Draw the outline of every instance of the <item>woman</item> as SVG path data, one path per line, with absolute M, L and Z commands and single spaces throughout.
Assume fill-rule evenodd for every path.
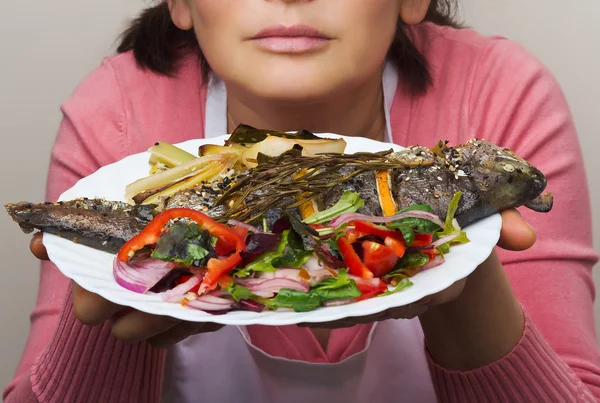
M 467 279 L 432 297 L 373 317 L 315 327 L 303 326 L 234 328 L 182 322 L 118 307 L 70 282 L 47 260 L 43 265 L 39 295 L 28 343 L 14 379 L 4 392 L 6 402 L 157 402 L 162 395 L 167 402 L 318 402 L 447 401 L 558 402 L 593 401 L 600 396 L 600 358 L 596 345 L 592 309 L 594 291 L 590 270 L 598 259 L 591 246 L 590 208 L 577 136 L 565 99 L 549 71 L 518 45 L 502 38 L 486 38 L 470 30 L 455 28 L 451 18 L 454 3 L 440 0 L 170 0 L 146 10 L 124 36 L 119 55 L 105 60 L 63 105 L 64 116 L 53 151 L 47 196 L 49 201 L 99 167 L 145 149 L 156 140 L 176 142 L 229 132 L 240 123 L 280 130 L 306 129 L 411 144 L 433 145 L 440 137 L 456 144 L 477 136 L 513 149 L 544 171 L 557 201 L 551 215 L 504 211 L 500 248 Z M 41 259 L 48 259 L 39 238 L 34 238 L 31 251 Z

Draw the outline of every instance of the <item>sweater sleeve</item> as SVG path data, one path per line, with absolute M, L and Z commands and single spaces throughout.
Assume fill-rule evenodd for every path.
M 598 258 L 592 247 L 591 211 L 586 178 L 578 137 L 565 97 L 555 79 L 542 64 L 514 42 L 499 38 L 491 41 L 483 53 L 474 74 L 469 107 L 470 137 L 484 138 L 511 149 L 535 165 L 548 177 L 548 190 L 555 195 L 554 209 L 546 215 L 522 209 L 523 217 L 537 230 L 538 238 L 534 247 L 524 252 L 499 251 L 506 272 L 525 313 L 525 329 L 519 344 L 504 358 L 486 367 L 467 372 L 448 371 L 429 360 L 436 391 L 441 401 L 456 402 L 473 401 L 510 402 L 548 401 L 591 402 L 600 399 L 600 356 L 596 342 L 593 311 L 595 292 L 591 272 Z
M 21 402 L 159 402 L 165 352 L 151 348 L 147 343 L 126 344 L 115 339 L 108 323 L 94 327 L 85 326 L 74 318 L 70 282 L 51 262 L 43 262 L 36 305 L 31 315 L 31 326 L 26 346 L 13 379 L 3 392 L 6 403 Z M 92 173 L 102 166 L 123 158 L 128 152 L 126 145 L 127 124 L 121 91 L 114 71 L 108 59 L 82 82 L 62 107 L 63 117 L 52 152 L 46 194 L 47 201 L 53 201 L 80 179 Z

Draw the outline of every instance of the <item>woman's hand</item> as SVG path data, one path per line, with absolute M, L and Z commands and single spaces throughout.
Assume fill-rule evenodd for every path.
M 426 297 L 414 303 L 402 307 L 392 308 L 373 315 L 353 318 L 346 318 L 336 321 L 324 323 L 302 324 L 304 326 L 333 329 L 353 326 L 359 324 L 363 324 L 390 319 L 411 319 L 424 314 L 429 308 L 439 306 L 457 300 L 462 293 L 467 282 L 475 273 L 484 270 L 488 266 L 497 264 L 497 258 L 494 251 L 489 259 L 485 262 L 470 276 L 456 282 L 448 288 L 438 293 Z M 525 221 L 516 209 L 511 209 L 502 212 L 502 226 L 498 246 L 504 249 L 519 251 L 528 249 L 535 243 L 536 234 L 532 227 Z
M 207 323 L 185 322 L 174 318 L 149 314 L 126 307 L 114 304 L 98 295 L 85 290 L 76 283 L 72 281 L 72 293 L 74 312 L 77 319 L 86 325 L 91 326 L 101 325 L 108 320 L 111 325 L 113 334 L 116 338 L 126 342 L 136 342 L 146 340 L 155 347 L 163 348 L 181 341 L 190 336 L 196 334 L 216 331 L 223 327 L 221 324 Z M 34 256 L 41 260 L 49 260 L 46 250 L 42 242 L 42 234 L 35 234 L 30 243 L 30 249 Z

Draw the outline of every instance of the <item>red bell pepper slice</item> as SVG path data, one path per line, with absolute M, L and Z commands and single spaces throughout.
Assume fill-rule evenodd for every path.
M 392 249 L 398 258 L 402 258 L 404 256 L 406 249 L 406 247 L 403 241 L 390 237 L 386 237 L 384 241 L 386 246 L 387 246 Z
M 238 251 L 225 258 L 219 259 L 213 258 L 208 261 L 207 266 L 208 271 L 200 286 L 199 294 L 215 289 L 222 277 L 226 275 L 242 261 L 241 255 Z
M 354 243 L 357 239 L 363 236 L 363 234 L 362 234 L 357 231 L 353 229 L 352 229 L 350 230 L 349 230 L 345 233 L 344 238 L 346 238 L 350 244 Z
M 220 288 L 223 289 L 227 288 L 233 279 L 234 278 L 230 275 L 226 274 L 219 278 L 217 282 Z
M 223 240 L 231 244 L 235 245 L 235 253 L 223 259 L 213 258 L 209 259 L 207 265 L 208 271 L 201 284 L 199 290 L 200 294 L 215 288 L 220 277 L 227 274 L 242 261 L 240 253 L 246 250 L 245 239 L 226 225 L 220 224 L 205 214 L 195 210 L 186 208 L 173 208 L 165 211 L 156 216 L 140 233 L 125 243 L 118 253 L 117 258 L 123 262 L 127 262 L 136 252 L 149 245 L 154 245 L 159 239 L 165 226 L 170 220 L 180 218 L 186 218 L 195 221 L 202 229 L 207 231 L 219 240 Z
M 180 218 L 187 218 L 193 220 L 212 235 L 220 239 L 224 239 L 234 244 L 238 253 L 246 250 L 245 239 L 240 236 L 225 225 L 218 223 L 208 216 L 196 210 L 185 208 L 173 208 L 165 211 L 159 214 L 137 235 L 124 244 L 117 256 L 120 261 L 125 262 L 137 252 L 146 246 L 155 244 L 160 237 L 165 226 L 170 220 Z
M 430 261 L 434 259 L 436 256 L 440 254 L 439 250 L 438 250 L 434 248 L 428 248 L 430 249 L 425 249 L 418 251 L 421 253 L 425 254 L 429 256 Z
M 223 238 L 219 238 L 215 246 L 215 251 L 218 256 L 224 256 L 236 250 L 236 244 L 228 240 Z M 234 226 L 229 229 L 234 232 L 244 239 L 246 239 L 247 235 L 249 231 L 247 228 L 240 226 Z
M 376 225 L 370 222 L 364 221 L 355 221 L 354 223 L 355 231 L 368 235 L 375 235 L 380 237 L 383 239 L 389 237 L 400 240 L 403 240 L 402 234 L 400 231 L 392 230 Z
M 411 246 L 420 247 L 428 246 L 432 244 L 433 242 L 433 235 L 431 234 L 426 234 L 418 233 L 420 234 L 415 234 L 414 239 L 414 240 Z
M 363 282 L 356 281 L 357 287 L 362 294 L 356 300 L 359 301 L 372 298 L 388 290 L 387 286 L 382 280 L 376 285 L 371 284 Z
M 348 267 L 349 272 L 354 275 L 365 279 L 369 279 L 374 277 L 373 273 L 368 269 L 357 254 L 352 246 L 352 242 L 347 238 L 347 235 L 346 235 L 338 239 L 337 244 L 344 261 Z
M 363 261 L 365 266 L 372 272 L 375 277 L 381 277 L 390 272 L 394 268 L 399 258 L 391 247 L 370 241 L 362 241 L 363 251 Z

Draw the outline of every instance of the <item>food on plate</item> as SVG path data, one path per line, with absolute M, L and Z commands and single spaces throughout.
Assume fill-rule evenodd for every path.
M 6 205 L 7 211 L 26 233 L 38 230 L 54 234 L 88 246 L 115 254 L 113 269 L 116 282 L 137 293 L 161 292 L 164 300 L 213 313 L 223 313 L 233 310 L 289 309 L 306 311 L 325 306 L 340 305 L 398 292 L 412 285 L 410 278 L 421 271 L 439 265 L 455 245 L 470 242 L 461 228 L 506 208 L 526 206 L 540 212 L 551 211 L 552 194 L 543 194 L 547 181 L 540 171 L 507 149 L 476 139 L 454 148 L 442 142 L 432 149 L 416 146 L 393 152 L 343 154 L 338 151 L 341 143 L 331 140 L 322 152 L 307 151 L 303 141 L 323 141 L 309 132 L 287 133 L 264 131 L 242 126 L 224 144 L 200 147 L 199 157 L 177 153 L 174 146 L 161 147 L 162 157 L 152 156 L 150 163 L 164 165 L 151 178 L 194 164 L 201 171 L 212 164 L 222 171 L 206 173 L 212 177 L 184 187 L 162 178 L 161 185 L 169 188 L 129 200 L 131 204 L 97 199 L 82 199 L 44 204 L 20 203 Z M 244 154 L 270 139 L 291 141 L 276 150 L 267 144 L 245 161 Z M 139 186 L 128 194 L 148 192 Z
M 325 152 L 343 153 L 346 146 L 345 140 L 320 138 L 305 130 L 295 133 L 288 133 L 257 129 L 247 125 L 239 125 L 224 145 L 205 144 L 198 148 L 198 157 L 170 144 L 163 142 L 157 142 L 148 151 L 150 155 L 149 163 L 151 167 L 148 177 L 142 178 L 126 186 L 126 200 L 138 204 L 155 204 L 158 199 L 170 196 L 180 191 L 191 189 L 203 182 L 211 182 L 221 180 L 227 173 L 244 171 L 257 166 L 256 159 L 259 153 L 268 156 L 278 156 L 296 146 L 302 146 L 302 155 L 312 155 Z

